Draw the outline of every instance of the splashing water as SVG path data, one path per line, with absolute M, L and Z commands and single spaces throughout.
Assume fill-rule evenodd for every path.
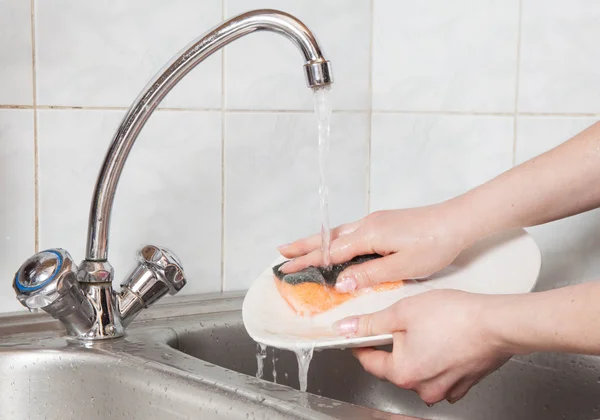
M 257 344 L 257 352 L 256 356 L 257 362 L 257 371 L 256 376 L 258 379 L 262 379 L 264 374 L 264 360 L 267 356 L 267 346 L 262 344 Z
M 329 86 L 314 88 L 314 107 L 317 120 L 318 128 L 319 160 L 319 194 L 320 200 L 321 234 L 322 238 L 321 245 L 323 256 L 323 266 L 328 268 L 331 264 L 330 255 L 330 247 L 331 237 L 329 220 L 328 197 L 328 183 L 327 172 L 330 166 L 329 158 L 330 140 L 330 123 L 332 110 L 329 95 L 331 89 Z
M 302 348 L 295 351 L 298 363 L 298 371 L 299 379 L 300 391 L 306 392 L 307 388 L 308 372 L 311 360 L 312 360 L 314 349 L 313 347 L 309 348 Z
M 273 382 L 276 383 L 277 383 L 277 379 L 276 364 L 277 359 L 275 353 L 276 348 L 272 348 L 272 370 Z

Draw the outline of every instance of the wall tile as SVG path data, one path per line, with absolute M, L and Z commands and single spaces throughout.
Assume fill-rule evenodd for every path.
M 227 17 L 258 8 L 275 8 L 292 14 L 304 22 L 315 34 L 322 45 L 327 58 L 331 61 L 334 73 L 333 104 L 335 109 L 362 110 L 369 108 L 369 55 L 371 12 L 369 0 L 225 0 Z M 236 41 L 226 48 L 225 89 L 225 104 L 228 109 L 262 109 L 266 110 L 289 109 L 312 109 L 312 96 L 305 83 L 302 57 L 296 47 L 283 37 L 272 33 L 259 33 Z
M 220 291 L 221 239 L 221 115 L 216 112 L 186 112 L 158 111 L 152 116 L 132 151 L 125 167 L 116 197 L 112 220 L 110 251 L 110 260 L 115 269 L 117 282 L 121 280 L 134 265 L 135 252 L 146 243 L 167 246 L 180 257 L 189 279 L 183 294 Z M 56 110 L 39 112 L 40 210 L 41 248 L 63 247 L 69 250 L 78 263 L 84 256 L 89 205 L 96 177 L 112 135 L 123 114 L 119 111 L 102 111 Z
M 374 114 L 372 124 L 371 183 L 371 210 L 419 206 L 448 199 L 482 183 L 510 168 L 512 161 L 513 133 L 513 117 L 507 117 Z
M 0 56 L 2 60 L 0 67 L 0 105 L 31 105 L 33 100 L 31 21 L 31 9 L 29 1 L 17 0 L 0 0 L 0 47 Z
M 174 0 L 166 2 L 159 0 L 134 0 L 125 2 L 111 0 L 100 3 L 71 0 L 45 0 L 36 2 L 36 31 L 38 91 L 38 103 L 44 105 L 85 106 L 129 106 L 149 80 L 179 51 L 195 38 L 212 28 L 222 20 L 222 6 L 220 0 Z M 176 87 L 163 104 L 168 107 L 186 107 L 219 108 L 221 104 L 221 58 L 219 52 L 201 64 Z
M 33 111 L 27 110 L 0 110 L 0 198 L 0 271 L 0 312 L 4 312 L 23 309 L 16 299 L 12 286 L 12 279 L 22 262 L 35 252 L 34 246 L 34 144 Z
M 546 290 L 562 286 L 600 278 L 600 261 L 598 257 L 600 253 L 600 213 L 597 209 L 583 214 L 529 229 L 542 251 L 542 270 L 536 290 Z M 587 118 L 574 118 L 520 117 L 518 123 L 516 158 L 519 164 L 558 145 L 594 123 L 595 119 Z
M 248 288 L 253 280 L 278 256 L 276 246 L 319 231 L 320 223 L 318 200 L 318 154 L 315 118 L 311 113 L 227 113 L 225 131 L 225 157 L 226 167 L 225 190 L 225 289 L 231 290 Z M 366 180 L 368 141 L 368 115 L 356 113 L 335 113 L 332 120 L 331 165 L 328 172 L 330 180 L 330 202 L 331 222 L 333 226 L 363 217 L 366 213 Z
M 518 0 L 462 0 L 451 2 L 440 0 L 409 1 L 405 0 L 375 0 L 374 14 L 373 65 L 373 109 L 378 110 L 456 111 L 507 112 L 514 111 L 518 23 Z
M 519 110 L 528 112 L 569 113 L 600 113 L 600 91 L 591 87 L 600 85 L 600 58 L 597 41 L 600 37 L 600 3 L 593 0 L 523 0 L 520 66 Z

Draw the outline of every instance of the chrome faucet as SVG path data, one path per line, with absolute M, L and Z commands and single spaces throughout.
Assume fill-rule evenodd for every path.
M 298 47 L 305 59 L 304 70 L 308 88 L 318 88 L 333 83 L 330 62 L 324 59 L 320 45 L 310 30 L 294 16 L 275 10 L 256 10 L 233 17 L 192 42 L 176 55 L 148 84 L 129 109 L 116 132 L 106 155 L 97 180 L 90 210 L 86 257 L 77 268 L 68 252 L 62 249 L 52 249 L 40 252 L 25 261 L 15 276 L 13 284 L 18 300 L 30 310 L 42 309 L 61 321 L 70 336 L 85 340 L 96 340 L 121 337 L 126 327 L 138 313 L 168 293 L 175 294 L 186 284 L 186 278 L 181 264 L 175 255 L 166 249 L 150 245 L 143 247 L 138 256 L 138 264 L 122 284 L 119 294 L 112 288 L 113 269 L 108 260 L 108 243 L 110 220 L 116 188 L 127 157 L 144 124 L 168 92 L 188 73 L 206 58 L 234 40 L 256 31 L 266 30 L 282 34 Z

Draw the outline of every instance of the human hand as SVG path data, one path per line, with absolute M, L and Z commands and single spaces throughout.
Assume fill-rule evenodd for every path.
M 372 348 L 361 348 L 352 350 L 366 371 L 399 387 L 416 391 L 425 403 L 433 404 L 446 399 L 452 404 L 462 398 L 472 386 L 506 362 L 512 355 L 505 349 L 502 341 L 492 329 L 493 322 L 487 322 L 485 312 L 490 300 L 503 298 L 498 296 L 473 294 L 454 290 L 436 290 L 403 299 L 386 309 L 376 313 L 341 320 L 333 326 L 343 336 L 367 336 L 393 333 L 393 352 L 389 352 Z
M 342 263 L 360 255 L 376 253 L 385 257 L 348 267 L 339 277 L 336 287 L 339 292 L 351 292 L 359 288 L 372 286 L 384 282 L 420 278 L 433 274 L 451 263 L 461 251 L 471 243 L 473 239 L 468 229 L 469 222 L 463 213 L 455 209 L 448 203 L 412 209 L 375 212 L 356 222 L 340 226 L 332 230 L 331 237 L 330 257 L 333 264 Z M 282 272 L 287 273 L 297 272 L 306 267 L 322 265 L 321 235 L 318 234 L 278 248 L 282 255 L 294 259 L 281 267 Z

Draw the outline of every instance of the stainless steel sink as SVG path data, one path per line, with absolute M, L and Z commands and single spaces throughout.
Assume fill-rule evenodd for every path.
M 44 419 L 49 418 L 98 419 L 126 418 L 145 419 L 191 418 L 228 402 L 222 395 L 219 402 L 214 396 L 212 401 L 205 396 L 210 395 L 200 386 L 194 386 L 193 381 L 184 381 L 178 376 L 159 368 L 146 368 L 144 364 L 125 356 L 121 357 L 101 351 L 90 350 L 84 354 L 64 348 L 51 350 L 37 349 L 15 352 L 9 356 L 1 357 L 2 392 L 0 396 L 1 418 L 12 419 Z M 231 418 L 245 418 L 245 413 L 236 412 Z
M 512 360 L 473 389 L 464 400 L 452 405 L 441 403 L 429 408 L 412 392 L 398 389 L 365 373 L 348 351 L 330 351 L 315 353 L 309 372 L 308 393 L 298 392 L 297 360 L 292 352 L 269 349 L 264 364 L 264 381 L 255 377 L 257 366 L 257 346 L 246 333 L 241 320 L 242 294 L 174 298 L 149 310 L 131 325 L 126 337 L 103 342 L 85 343 L 64 337 L 62 328 L 56 321 L 43 314 L 0 316 L 0 419 L 110 419 L 114 418 L 147 419 L 366 419 L 567 419 L 571 420 L 600 418 L 600 363 L 596 358 L 547 355 Z M 277 384 L 273 383 L 273 354 L 276 359 Z
M 535 366 L 531 358 L 518 358 L 508 363 L 473 389 L 464 400 L 452 405 L 445 402 L 430 408 L 423 403 L 414 392 L 399 389 L 366 373 L 360 366 L 349 351 L 326 350 L 315 354 L 309 370 L 308 391 L 332 399 L 384 411 L 432 419 L 499 419 L 548 419 L 591 419 L 600 417 L 600 365 L 595 358 L 571 357 L 556 355 L 546 359 L 553 361 L 553 366 Z M 214 322 L 199 324 L 193 329 L 175 330 L 179 334 L 176 349 L 208 362 L 249 375 L 255 375 L 257 370 L 256 345 L 246 333 L 239 312 L 232 312 L 224 315 Z M 264 363 L 265 380 L 273 380 L 273 354 L 275 358 L 277 383 L 298 388 L 298 369 L 295 353 L 270 349 Z

